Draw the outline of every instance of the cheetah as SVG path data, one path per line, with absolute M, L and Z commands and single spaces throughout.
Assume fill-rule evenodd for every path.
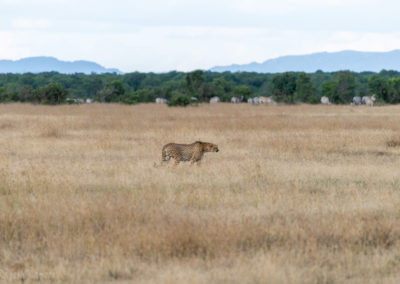
M 218 152 L 219 150 L 217 145 L 210 143 L 198 141 L 191 144 L 182 144 L 170 143 L 163 146 L 162 150 L 162 154 L 161 165 L 164 162 L 168 162 L 172 157 L 175 161 L 175 165 L 178 165 L 180 161 L 190 161 L 192 165 L 196 162 L 200 162 L 203 156 L 204 152 Z

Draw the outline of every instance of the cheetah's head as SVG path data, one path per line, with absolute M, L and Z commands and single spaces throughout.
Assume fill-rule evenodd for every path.
M 204 145 L 203 147 L 204 151 L 211 152 L 217 152 L 219 151 L 218 146 L 218 145 L 210 143 L 206 143 L 202 144 Z

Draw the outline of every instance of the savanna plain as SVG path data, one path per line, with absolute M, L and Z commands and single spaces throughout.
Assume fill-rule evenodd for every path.
M 39 106 L 20 104 L 2 104 L 0 112 L 0 283 L 113 283 L 400 283 L 400 106 L 365 107 L 308 105 L 282 106 L 215 104 L 171 109 L 164 105 L 146 104 L 131 106 L 103 104 L 60 106 Z M 200 165 L 181 164 L 160 166 L 161 147 L 168 142 L 189 143 L 197 140 L 218 144 L 219 153 L 206 153 Z

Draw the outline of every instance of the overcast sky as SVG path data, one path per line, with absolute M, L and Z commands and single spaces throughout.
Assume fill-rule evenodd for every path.
M 111 0 L 0 0 L 0 59 L 16 59 L 32 56 L 53 56 L 63 60 L 91 60 L 109 68 L 117 68 L 124 72 L 139 71 L 167 72 L 171 70 L 188 71 L 196 69 L 208 69 L 217 65 L 241 64 L 253 62 L 260 62 L 283 55 L 302 54 L 323 51 L 357 50 L 364 51 L 387 51 L 400 48 L 400 1 L 390 0 L 278 0 L 271 1 L 253 0 Z

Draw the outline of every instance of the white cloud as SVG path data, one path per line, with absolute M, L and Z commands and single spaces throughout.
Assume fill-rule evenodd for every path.
M 19 29 L 43 29 L 51 27 L 51 21 L 47 19 L 40 19 L 22 18 L 19 18 L 12 20 L 12 27 Z
M 85 59 L 95 61 L 107 67 L 116 67 L 124 71 L 167 71 L 175 69 L 187 71 L 199 68 L 207 69 L 213 66 L 237 63 L 261 62 L 281 55 L 352 49 L 370 51 L 392 50 L 400 47 L 400 36 L 396 29 L 400 22 L 396 12 L 400 2 L 385 0 L 379 1 L 343 0 L 285 0 L 275 1 L 252 0 L 246 1 L 234 0 L 204 1 L 184 0 L 113 1 L 93 0 L 80 1 L 76 0 L 0 0 L 0 34 L 2 41 L 0 52 L 2 58 L 16 59 L 22 57 L 38 55 L 54 56 L 66 60 Z
M 17 37 L 14 33 L 8 32 L 0 31 L 0 37 L 2 40 L 2 42 L 0 46 L 0 54 L 7 55 L 3 58 L 0 58 L 1 59 L 9 59 L 14 60 L 18 59 L 22 57 L 33 55 L 30 51 L 30 47 L 24 47 L 24 43 L 23 45 L 18 39 L 18 35 Z
M 239 0 L 232 1 L 234 9 L 243 12 L 258 14 L 287 14 L 300 11 L 308 10 L 311 12 L 322 8 L 339 7 L 343 7 L 344 9 L 348 9 L 356 5 L 367 5 L 379 2 L 376 0 L 371 0 L 367 3 L 362 0 L 295 0 L 281 0 L 277 1 L 253 0 L 247 0 L 245 1 Z
M 0 0 L 0 4 L 15 5 L 35 4 L 55 4 L 64 3 L 67 1 L 65 0 Z
M 321 50 L 331 51 L 335 51 L 347 49 L 366 51 L 388 51 L 400 48 L 400 33 L 366 33 L 344 32 L 334 32 L 328 41 L 321 45 Z

